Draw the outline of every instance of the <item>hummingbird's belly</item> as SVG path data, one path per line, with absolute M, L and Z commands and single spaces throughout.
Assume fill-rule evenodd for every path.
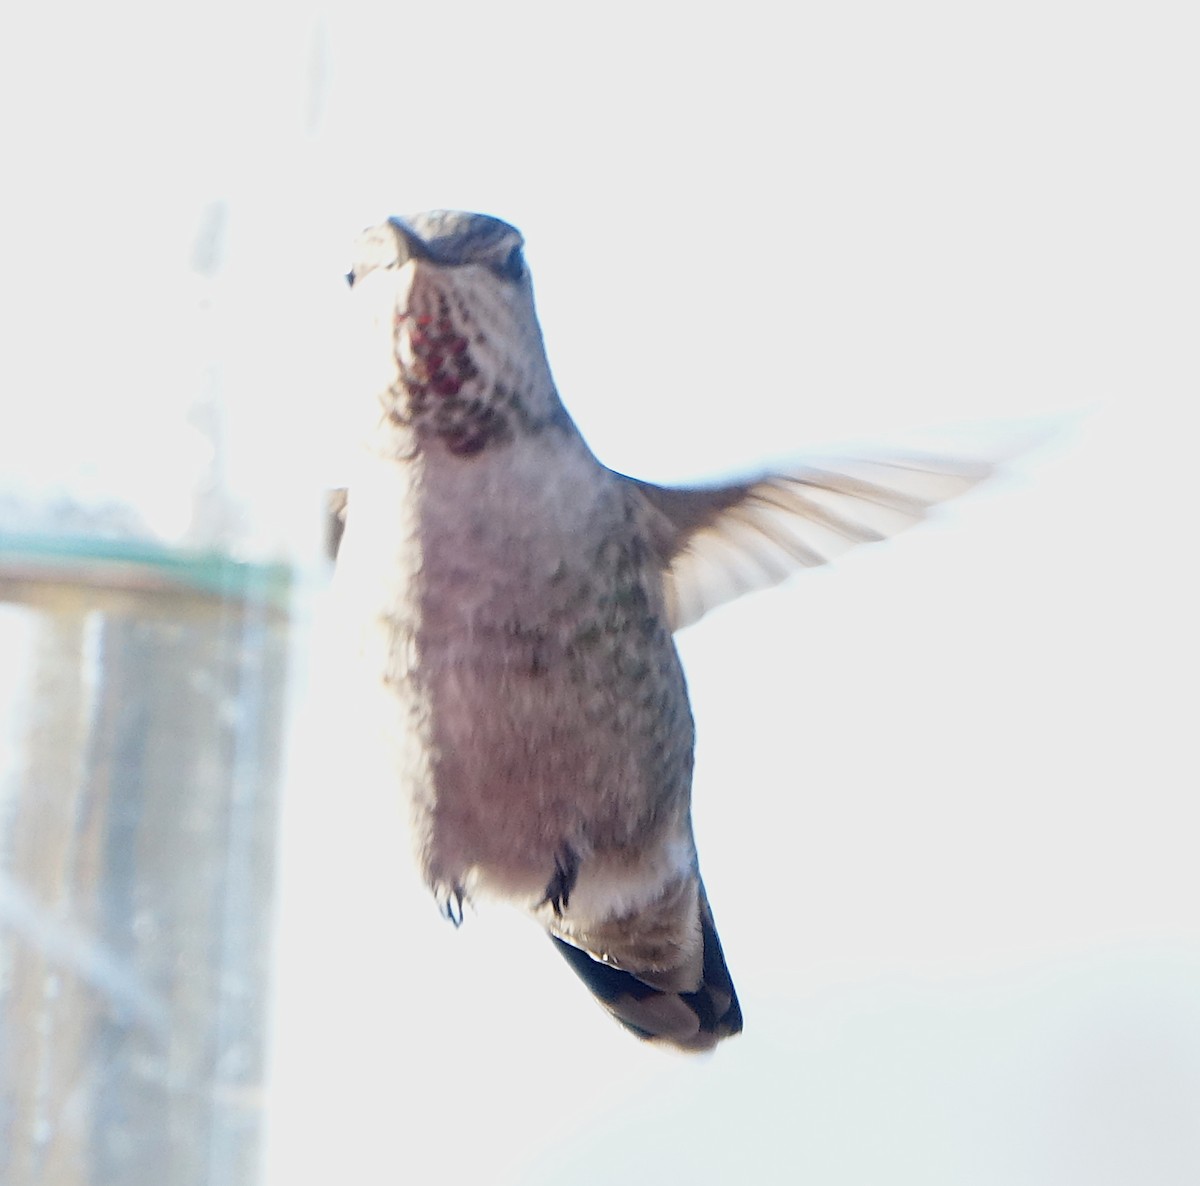
M 427 752 L 417 768 L 423 782 L 411 787 L 419 855 L 434 888 L 459 887 L 509 897 L 540 899 L 560 866 L 615 856 L 686 811 L 691 778 L 693 730 L 682 673 L 669 635 L 644 637 L 582 630 L 583 638 L 521 640 L 500 657 L 493 648 L 466 649 L 460 640 L 441 655 L 426 648 L 421 661 L 427 678 L 410 683 L 409 693 L 424 698 Z
M 540 896 L 562 861 L 618 855 L 660 821 L 687 816 L 694 736 L 684 680 L 666 617 L 660 573 L 626 506 L 624 488 L 587 453 L 556 437 L 554 450 L 541 437 L 483 453 L 468 464 L 430 450 L 417 466 L 387 466 L 371 475 L 366 489 L 352 487 L 350 515 L 338 563 L 356 615 L 373 623 L 364 642 L 377 676 L 382 674 L 401 782 L 410 803 L 418 861 L 438 895 L 476 888 L 512 897 Z

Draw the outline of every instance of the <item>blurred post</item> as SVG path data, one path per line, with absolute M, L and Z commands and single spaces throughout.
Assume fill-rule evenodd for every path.
M 247 566 L 212 557 L 182 564 L 173 556 L 22 556 L 10 543 L 0 568 L 0 649 L 9 664 L 8 709 L 0 725 L 4 764 L 0 809 L 0 1177 L 8 1186 L 178 1186 L 255 1183 L 258 1171 L 277 820 L 289 645 L 287 571 Z
M 6 109 L 23 112 L 6 146 L 5 218 L 0 219 L 0 315 L 6 331 L 0 366 L 6 425 L 0 436 L 0 1182 L 7 1186 L 242 1186 L 260 1182 L 281 785 L 295 658 L 320 539 L 319 431 L 310 420 L 323 390 L 324 290 L 342 292 L 339 268 L 320 257 L 319 179 L 310 146 L 321 103 L 323 53 L 317 0 L 287 5 L 185 5 L 170 12 L 74 7 L 69 15 L 29 5 L 12 15 L 5 43 L 16 48 L 0 77 Z

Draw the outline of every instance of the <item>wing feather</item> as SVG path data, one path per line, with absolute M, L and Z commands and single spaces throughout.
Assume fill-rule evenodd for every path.
M 853 460 L 714 487 L 668 488 L 623 477 L 648 507 L 651 532 L 665 568 L 664 589 L 674 630 L 693 623 L 713 608 L 747 592 L 780 583 L 800 568 L 822 565 L 858 545 L 883 540 L 923 520 L 933 506 L 964 493 L 994 472 L 987 462 L 910 456 L 869 460 Z

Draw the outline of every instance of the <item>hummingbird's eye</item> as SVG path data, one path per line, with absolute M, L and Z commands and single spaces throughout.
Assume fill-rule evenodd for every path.
M 503 277 L 515 282 L 521 281 L 525 274 L 525 263 L 521 246 L 517 246 L 512 249 L 506 258 L 496 269 L 497 273 Z

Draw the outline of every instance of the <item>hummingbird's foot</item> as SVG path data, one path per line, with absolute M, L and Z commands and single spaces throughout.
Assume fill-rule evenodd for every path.
M 435 891 L 435 896 L 440 912 L 457 928 L 462 924 L 464 917 L 463 905 L 466 899 L 466 894 L 462 887 L 457 884 L 451 887 L 439 886 Z
M 564 910 L 569 905 L 569 896 L 577 881 L 579 870 L 578 856 L 569 848 L 564 848 L 555 859 L 555 872 L 547 886 L 545 896 L 540 905 L 550 904 L 555 916 L 561 918 Z

